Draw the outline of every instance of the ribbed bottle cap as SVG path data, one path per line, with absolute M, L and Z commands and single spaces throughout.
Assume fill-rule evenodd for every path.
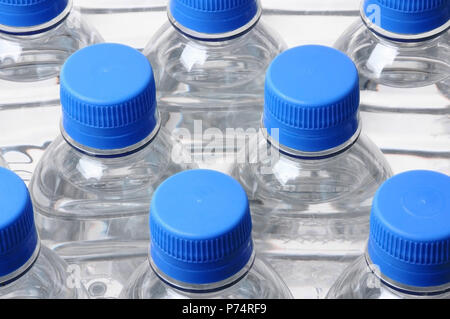
M 213 34 L 217 34 L 229 32 L 236 30 L 244 26 L 252 20 L 257 15 L 259 7 L 258 0 L 170 0 L 169 9 L 171 14 L 175 21 L 186 28 L 200 33 Z
M 268 133 L 272 135 L 274 129 L 279 129 L 279 144 L 302 152 L 316 152 L 331 149 L 348 141 L 358 131 L 359 81 L 357 69 L 351 59 L 342 53 L 332 48 L 315 45 L 308 45 L 290 49 L 282 53 L 271 63 L 266 76 L 265 91 L 264 126 L 268 129 Z
M 382 274 L 388 278 L 405 285 L 419 287 L 431 287 L 444 285 L 450 283 L 450 177 L 440 173 L 429 171 L 411 171 L 394 176 L 388 180 L 380 187 L 375 196 L 373 202 L 370 225 L 370 237 L 368 247 L 368 252 L 372 263 L 379 266 Z
M 61 72 L 61 85 L 62 123 L 66 134 L 76 142 L 87 147 L 104 150 L 120 149 L 131 146 L 145 139 L 153 130 L 157 123 L 155 88 L 155 83 L 152 68 L 145 56 L 133 48 L 119 44 L 103 43 L 84 48 L 73 54 L 65 63 Z
M 69 3 L 69 0 L 0 0 L 0 25 L 3 25 L 11 27 L 27 27 L 40 25 L 48 22 L 52 20 L 62 13 Z
M 365 0 L 363 4 L 363 14 L 373 23 L 382 29 L 390 32 L 402 34 L 419 34 L 431 31 L 440 27 L 447 23 L 450 17 L 450 0 Z
M 161 184 L 155 192 L 151 203 L 150 216 L 151 250 L 151 258 L 160 271 L 170 278 L 183 282 L 193 284 L 205 284 L 217 282 L 227 279 L 243 269 L 250 259 L 253 249 L 251 234 L 252 226 L 248 200 L 245 192 L 239 183 L 227 175 L 212 170 L 191 170 L 174 175 Z
M 0 278 L 9 275 L 23 266 L 30 260 L 38 244 L 38 237 L 34 223 L 33 210 L 29 193 L 23 181 L 15 174 L 9 170 L 0 167 Z

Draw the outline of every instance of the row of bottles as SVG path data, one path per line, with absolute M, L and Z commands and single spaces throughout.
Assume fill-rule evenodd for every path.
M 47 110 L 32 96 L 30 106 L 21 102 L 2 104 L 0 121 L 8 144 L 47 149 L 38 164 L 29 185 L 36 225 L 43 244 L 75 268 L 82 288 L 79 296 L 152 298 L 181 296 L 180 291 L 198 291 L 205 298 L 211 290 L 222 292 L 226 287 L 229 297 L 256 297 L 248 291 L 257 291 L 267 298 L 290 298 L 283 279 L 295 297 L 322 298 L 345 267 L 359 256 L 357 271 L 369 260 L 381 267 L 382 282 L 397 287 L 429 287 L 441 297 L 448 285 L 448 245 L 448 223 L 444 223 L 435 247 L 442 247 L 438 280 L 424 284 L 391 274 L 370 248 L 377 235 L 373 229 L 376 199 L 393 173 L 387 161 L 366 133 L 384 148 L 412 157 L 427 156 L 430 166 L 446 173 L 449 167 L 448 146 L 450 142 L 448 92 L 449 67 L 448 29 L 449 1 L 415 1 L 411 8 L 397 1 L 363 1 L 362 20 L 337 42 L 338 50 L 313 44 L 287 50 L 282 40 L 261 21 L 261 7 L 256 0 L 193 2 L 174 0 L 169 2 L 168 20 L 142 54 L 127 46 L 111 43 L 91 45 L 102 40 L 95 31 L 75 31 L 75 39 L 88 34 L 78 47 L 59 41 L 48 52 L 33 46 L 30 60 L 5 64 L 5 85 L 22 85 L 26 94 L 43 90 L 49 78 L 60 83 L 60 97 L 47 114 L 51 132 L 61 118 L 59 137 L 48 134 L 36 144 L 40 130 L 48 130 L 40 115 Z M 20 13 L 8 1 L 2 5 L 14 14 L 0 16 L 5 35 L 18 45 L 38 35 L 40 44 L 58 39 L 52 32 L 69 26 L 73 13 L 70 1 L 58 1 L 59 7 L 45 2 L 24 7 L 23 21 L 10 18 Z M 212 263 L 208 243 L 220 243 L 224 230 L 217 216 L 236 209 L 236 216 L 223 216 L 225 223 L 239 224 L 236 240 L 245 246 L 238 261 L 231 257 L 239 252 L 226 250 Z M 412 190 L 411 203 L 421 213 L 430 204 L 437 213 L 448 207 L 448 196 Z M 386 297 L 385 291 L 362 292 L 352 288 L 343 297 Z M 68 54 L 57 63 L 39 60 L 61 49 Z M 230 177 L 211 171 L 196 170 L 176 173 L 200 167 L 224 171 L 242 184 L 243 192 Z M 206 272 L 229 263 L 234 270 L 217 276 Z M 429 183 L 448 185 L 448 176 L 440 174 Z M 199 252 L 172 245 L 189 241 Z M 36 125 L 27 125 L 20 113 L 33 117 Z M 206 263 L 196 278 L 194 261 Z M 333 288 L 328 296 L 339 297 L 342 289 Z M 415 245 L 428 240 L 406 237 Z M 254 251 L 276 269 L 254 257 Z M 384 210 L 382 214 L 404 214 L 400 209 L 393 212 Z M 260 274 L 267 278 L 265 283 L 256 282 Z M 417 25 L 414 21 L 426 19 L 429 23 Z M 363 255 L 370 232 L 369 250 Z M 350 282 L 346 277 L 338 287 Z M 147 263 L 149 241 L 151 258 Z M 375 98 L 375 109 L 368 101 Z M 0 89 L 7 94 L 11 86 Z M 426 296 L 431 291 L 418 289 Z M 204 216 L 195 215 L 206 208 Z M 253 226 L 248 225 L 251 211 Z M 190 239 L 181 235 L 192 232 Z
M 150 207 L 150 241 L 148 258 L 137 267 L 120 293 L 119 298 L 138 299 L 226 298 L 237 299 L 255 298 L 288 299 L 293 296 L 282 279 L 255 249 L 252 239 L 252 218 L 246 192 L 238 182 L 229 176 L 213 170 L 188 170 L 172 176 L 163 182 L 154 193 Z M 395 176 L 384 183 L 378 190 L 374 198 L 370 220 L 370 234 L 366 252 L 347 268 L 330 289 L 326 298 L 367 298 L 376 299 L 395 298 L 449 298 L 449 238 L 450 178 L 443 174 L 430 171 L 409 171 Z M 83 277 L 77 264 L 69 265 L 39 241 L 34 221 L 31 198 L 23 181 L 15 173 L 0 167 L 0 238 L 2 242 L 0 254 L 0 297 L 5 298 L 81 298 L 101 292 L 101 285 L 87 292 L 81 282 Z M 75 270 L 71 275 L 67 273 L 71 268 Z M 301 268 L 290 271 L 305 271 Z

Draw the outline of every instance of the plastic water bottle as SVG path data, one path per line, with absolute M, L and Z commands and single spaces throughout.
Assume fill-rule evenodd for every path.
M 212 153 L 234 152 L 238 145 L 237 136 L 233 131 L 227 133 L 227 129 L 258 129 L 260 124 L 263 100 L 264 74 L 271 61 L 286 47 L 280 36 L 270 29 L 261 19 L 262 8 L 258 0 L 241 0 L 237 1 L 225 0 L 200 1 L 170 0 L 168 6 L 169 21 L 160 28 L 144 50 L 155 70 L 159 105 L 162 113 L 162 124 L 170 131 L 177 135 L 195 153 Z
M 88 45 L 102 41 L 101 37 L 80 15 L 79 11 L 72 7 L 72 0 L 41 0 L 37 1 L 23 0 L 0 0 L 0 131 L 9 133 L 0 135 L 0 143 L 11 162 L 16 162 L 10 166 L 16 171 L 27 181 L 31 179 L 31 174 L 44 150 L 58 132 L 57 120 L 60 116 L 59 99 L 59 74 L 64 61 L 74 52 Z M 25 161 L 25 165 L 18 164 Z
M 178 153 L 177 144 L 161 126 L 157 110 L 154 79 L 152 69 L 146 57 L 136 50 L 120 44 L 98 44 L 80 50 L 68 59 L 61 72 L 61 94 L 62 114 L 61 135 L 48 147 L 33 176 L 30 188 L 36 212 L 36 222 L 43 242 L 69 262 L 79 266 L 83 281 L 91 297 L 117 297 L 124 282 L 135 268 L 134 262 L 140 263 L 146 257 L 149 237 L 147 224 L 151 195 L 156 187 L 168 177 L 185 167 L 172 161 Z
M 34 222 L 32 205 L 29 193 L 23 181 L 13 172 L 0 167 L 0 289 L 0 298 L 76 298 L 81 296 L 75 286 L 76 282 L 68 280 L 67 264 L 53 252 L 40 243 Z M 75 283 L 71 287 L 70 283 Z
M 363 130 L 387 153 L 395 171 L 401 171 L 420 168 L 437 170 L 450 174 L 450 35 L 450 0 L 388 0 L 366 0 L 362 2 L 361 17 L 341 37 L 334 46 L 348 55 L 354 60 L 360 74 L 361 102 L 361 114 L 365 125 Z
M 151 239 L 149 259 L 136 270 L 122 296 L 123 298 L 142 299 L 158 299 L 209 298 L 234 299 L 291 298 L 291 294 L 283 282 L 270 266 L 255 254 L 251 236 L 252 224 L 247 196 L 241 185 L 228 175 L 213 170 L 191 170 L 174 175 L 162 183 L 155 192 L 151 202 L 150 215 L 150 227 Z
M 358 112 L 359 100 L 358 75 L 356 67 L 349 58 L 337 50 L 325 46 L 308 45 L 287 50 L 274 60 L 267 71 L 265 91 L 265 104 L 263 118 L 264 134 L 256 135 L 250 143 L 246 163 L 237 165 L 233 174 L 243 185 L 249 195 L 254 225 L 254 236 L 258 249 L 267 256 L 288 285 L 295 297 L 308 298 L 324 297 L 328 289 L 348 262 L 362 253 L 369 229 L 369 218 L 371 201 L 377 189 L 391 174 L 391 169 L 378 148 L 362 133 Z
M 333 286 L 328 294 L 328 298 L 400 299 L 421 298 L 450 298 L 450 257 L 449 253 L 450 231 L 450 177 L 441 173 L 430 171 L 410 171 L 395 176 L 383 184 L 377 192 L 373 202 L 370 225 L 370 236 L 365 254 L 352 264 L 341 276 Z

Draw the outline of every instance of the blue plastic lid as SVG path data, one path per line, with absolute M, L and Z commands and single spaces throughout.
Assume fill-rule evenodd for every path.
M 34 223 L 33 210 L 29 193 L 23 181 L 14 173 L 7 169 L 0 167 L 0 277 L 8 275 L 25 265 L 31 258 L 38 244 L 38 237 Z
M 363 11 L 367 18 L 373 23 L 384 30 L 395 33 L 404 34 L 419 34 L 431 31 L 442 26 L 447 23 L 450 17 L 450 0 L 365 0 L 363 4 Z
M 145 56 L 133 48 L 119 44 L 103 43 L 84 48 L 73 54 L 65 63 L 61 72 L 61 87 L 62 121 L 65 132 L 68 136 L 81 145 L 97 149 L 105 150 L 120 149 L 136 144 L 146 138 L 153 130 L 157 124 L 155 84 L 152 68 Z
M 244 26 L 252 20 L 258 14 L 259 5 L 257 0 L 171 0 L 169 6 L 170 13 L 175 20 L 184 27 L 197 32 L 209 34 L 217 34 L 229 32 L 236 30 Z
M 27 27 L 40 25 L 48 22 L 52 20 L 62 13 L 69 3 L 69 0 L 0 0 L 0 24 L 12 27 Z
M 368 252 L 372 263 L 379 266 L 382 274 L 388 278 L 405 285 L 419 287 L 434 287 L 450 283 L 450 177 L 440 173 L 429 171 L 411 171 L 394 176 L 383 184 L 376 193 L 373 202 L 370 225 L 370 237 L 368 247 Z
M 279 129 L 279 144 L 293 149 L 306 152 L 314 152 L 327 150 L 338 146 L 349 140 L 358 131 L 359 81 L 357 69 L 351 59 L 342 53 L 332 48 L 316 45 L 308 45 L 290 49 L 280 54 L 271 64 L 267 72 L 265 87 L 265 105 L 263 122 L 271 136 L 273 129 Z
M 193 284 L 206 284 L 222 281 L 238 273 L 249 262 L 253 249 L 251 234 L 252 226 L 247 196 L 241 185 L 231 177 L 215 171 L 207 170 L 192 170 L 176 174 L 165 181 L 155 190 L 150 209 L 151 258 L 160 271 L 169 277 L 182 282 Z

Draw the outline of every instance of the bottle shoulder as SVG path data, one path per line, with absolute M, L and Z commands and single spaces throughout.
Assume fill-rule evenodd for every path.
M 63 213 L 67 215 L 87 215 L 92 214 L 101 207 L 102 214 L 108 214 L 112 216 L 116 214 L 122 215 L 125 205 L 129 213 L 147 214 L 151 195 L 158 185 L 168 177 L 187 168 L 185 164 L 178 164 L 171 160 L 174 155 L 174 144 L 170 136 L 161 130 L 154 139 L 144 147 L 136 152 L 125 156 L 117 156 L 109 158 L 89 155 L 73 147 L 61 135 L 50 144 L 34 172 L 29 188 L 36 210 L 43 214 Z
M 0 287 L 0 298 L 27 298 L 50 299 L 74 299 L 78 297 L 83 297 L 83 292 L 81 286 L 78 289 L 76 285 L 71 286 L 68 280 L 69 269 L 66 263 L 52 251 L 45 246 L 41 245 L 39 254 L 32 266 L 20 277 L 5 286 Z
M 250 146 L 249 162 L 235 166 L 233 175 L 242 182 L 253 202 L 285 209 L 299 211 L 306 209 L 305 203 L 309 204 L 307 209 L 314 209 L 314 205 L 318 205 L 317 210 L 322 204 L 333 203 L 334 208 L 342 206 L 343 210 L 364 211 L 370 207 L 372 198 L 375 192 L 382 183 L 393 174 L 384 156 L 368 137 L 361 133 L 354 144 L 340 154 L 321 159 L 300 158 L 281 153 L 278 149 L 271 145 L 264 139 L 252 140 L 258 145 Z
M 447 79 L 450 72 L 450 29 L 428 39 L 412 41 L 391 40 L 375 33 L 364 24 L 360 17 L 346 30 L 336 42 L 334 46 L 348 55 L 355 63 L 359 71 L 362 85 L 367 86 L 367 81 L 371 81 L 377 84 L 397 88 L 414 88 L 435 85 Z
M 227 50 L 235 50 L 239 52 L 251 51 L 253 45 L 257 43 L 270 49 L 276 48 L 283 51 L 287 46 L 280 36 L 270 27 L 261 20 L 243 34 L 235 37 L 221 40 L 211 41 L 193 38 L 181 32 L 168 21 L 161 26 L 146 46 L 143 52 L 146 55 L 153 55 L 156 51 L 163 55 L 166 51 L 171 49 L 173 45 L 178 45 L 180 50 L 187 47 L 200 48 L 209 52 L 212 54 L 218 52 L 224 52 Z M 243 45 L 247 42 L 247 46 Z
M 199 88 L 214 88 L 219 90 L 218 95 L 221 91 L 245 85 L 248 86 L 247 90 L 251 90 L 251 82 L 257 80 L 257 86 L 262 90 L 265 71 L 273 59 L 287 47 L 276 33 L 266 26 L 263 22 L 259 21 L 254 27 L 244 34 L 237 37 L 221 41 L 204 41 L 192 38 L 180 32 L 168 22 L 163 25 L 148 44 L 143 52 L 149 59 L 155 71 L 155 76 L 159 81 L 159 90 L 164 92 L 175 86 L 174 81 Z
M 175 288 L 169 285 L 158 277 L 151 267 L 148 261 L 144 263 L 136 270 L 122 296 L 123 298 L 140 299 L 219 299 L 291 299 L 292 295 L 280 277 L 275 272 L 269 264 L 262 259 L 256 257 L 252 266 L 246 274 L 234 284 L 224 289 L 209 293 L 202 293 L 186 292 Z
M 2 68 L 0 72 L 0 79 L 18 82 L 24 82 L 41 81 L 58 76 L 60 69 L 67 58 L 76 51 L 86 46 L 96 43 L 103 42 L 101 35 L 83 18 L 78 10 L 72 9 L 68 16 L 58 25 L 46 31 L 29 35 L 18 35 L 14 34 L 0 33 L 0 44 L 1 50 L 0 55 L 2 59 Z M 35 61 L 32 68 L 28 65 L 30 60 Z M 22 67 L 22 72 L 15 70 Z M 27 64 L 26 69 L 21 66 Z

